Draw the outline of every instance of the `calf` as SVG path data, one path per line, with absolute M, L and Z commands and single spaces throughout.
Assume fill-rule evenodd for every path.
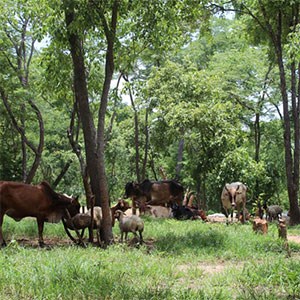
M 268 230 L 268 222 L 265 220 L 258 218 L 254 218 L 253 223 L 253 231 L 257 232 L 255 233 L 267 234 Z
M 145 212 L 146 216 L 148 214 L 156 218 L 167 218 L 171 217 L 172 213 L 172 209 L 168 207 L 161 206 L 157 206 L 147 205 L 145 209 Z

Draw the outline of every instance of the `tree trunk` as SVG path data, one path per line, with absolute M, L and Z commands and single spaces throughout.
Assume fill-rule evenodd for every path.
M 139 133 L 138 114 L 134 101 L 130 86 L 129 87 L 129 94 L 132 108 L 134 112 L 134 127 L 135 145 L 135 166 L 136 172 L 137 182 L 141 182 L 140 166 L 139 165 L 140 161 L 139 144 Z M 124 80 L 127 82 L 129 82 L 129 81 L 127 76 L 123 75 Z
M 113 240 L 110 212 L 108 214 L 108 193 L 103 186 L 103 182 L 105 176 L 104 169 L 104 152 L 102 148 L 97 149 L 96 132 L 92 116 L 89 105 L 88 94 L 85 71 L 83 47 L 82 46 L 82 42 L 78 34 L 76 34 L 74 28 L 70 31 L 70 26 L 75 19 L 73 3 L 65 1 L 65 15 L 68 32 L 68 36 L 73 63 L 74 75 L 74 85 L 76 101 L 78 101 L 80 115 L 82 123 L 85 145 L 86 155 L 88 174 L 90 175 L 92 191 L 95 196 L 95 205 L 101 205 L 103 213 L 104 234 L 101 234 L 101 240 L 103 240 L 105 244 L 109 244 Z M 102 104 L 99 110 L 103 109 Z
M 295 132 L 294 141 L 294 160 L 293 158 L 292 149 L 291 122 L 289 112 L 289 101 L 287 93 L 287 89 L 286 78 L 285 70 L 283 62 L 281 43 L 278 41 L 275 45 L 278 65 L 280 74 L 280 86 L 283 104 L 284 135 L 285 161 L 288 194 L 289 198 L 290 208 L 290 225 L 300 224 L 300 213 L 298 201 L 299 185 L 299 157 L 295 157 L 295 154 L 299 153 L 299 133 Z M 296 112 L 298 116 L 294 122 L 294 129 L 299 131 L 299 113 Z M 279 39 L 273 39 L 276 41 Z M 295 112 L 294 113 L 294 118 L 295 116 Z
M 176 172 L 176 179 L 180 179 L 180 176 L 182 168 L 183 155 L 184 145 L 184 140 L 182 137 L 179 142 L 178 149 L 177 159 Z

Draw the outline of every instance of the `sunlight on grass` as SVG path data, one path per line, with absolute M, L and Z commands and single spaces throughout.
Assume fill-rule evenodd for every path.
M 21 246 L 16 240 L 0 251 L 0 299 L 234 299 L 276 299 L 297 298 L 300 294 L 299 262 L 300 244 L 290 243 L 292 257 L 288 259 L 282 241 L 277 238 L 277 229 L 275 224 L 270 224 L 268 236 L 253 233 L 251 224 L 244 225 L 236 224 L 229 225 L 204 223 L 200 221 L 182 221 L 145 218 L 145 245 L 137 248 L 117 243 L 105 250 L 90 246 L 85 249 L 73 245 L 54 247 L 50 250 Z M 37 236 L 37 227 L 34 220 L 24 220 L 18 223 L 6 218 L 4 230 L 6 237 L 17 239 L 25 236 L 28 240 Z M 45 224 L 45 238 L 53 237 L 66 239 L 62 224 Z M 113 230 L 115 235 L 119 237 L 119 229 L 116 225 Z M 299 235 L 300 227 L 292 232 Z

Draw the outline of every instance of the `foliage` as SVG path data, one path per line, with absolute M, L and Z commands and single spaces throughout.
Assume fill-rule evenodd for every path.
M 184 186 L 196 190 L 207 203 L 209 209 L 219 210 L 220 193 L 224 183 L 237 180 L 245 182 L 249 189 L 248 198 L 252 200 L 260 194 L 272 203 L 281 203 L 288 208 L 284 168 L 284 159 L 281 121 L 278 117 L 279 106 L 278 71 L 269 63 L 273 56 L 266 44 L 266 38 L 254 23 L 241 14 L 235 19 L 220 14 L 212 16 L 205 0 L 200 3 L 185 1 L 141 1 L 133 6 L 132 1 L 122 1 L 115 48 L 116 79 L 119 73 L 128 75 L 139 119 L 139 133 L 140 165 L 143 161 L 146 144 L 146 129 L 149 134 L 148 164 L 145 175 L 151 179 L 160 179 L 159 167 L 163 167 L 170 179 L 175 176 L 179 141 L 184 140 L 183 160 L 180 179 Z M 38 141 L 36 118 L 34 114 L 21 106 L 32 96 L 41 110 L 45 124 L 45 145 L 40 166 L 33 181 L 47 180 L 52 183 L 67 163 L 71 161 L 71 166 L 57 188 L 69 194 L 83 194 L 78 161 L 69 144 L 66 132 L 70 125 L 70 118 L 74 102 L 73 72 L 67 43 L 62 4 L 58 1 L 5 1 L 1 5 L 0 61 L 2 68 L 0 83 L 9 94 L 15 116 L 19 120 L 26 117 L 26 132 L 35 145 Z M 124 99 L 124 94 L 128 95 L 129 84 L 123 84 L 123 94 L 111 87 L 106 118 L 105 164 L 111 203 L 123 195 L 125 183 L 135 179 L 135 145 L 132 107 Z M 104 77 L 105 45 L 104 33 L 96 18 L 96 11 L 89 10 L 88 2 L 76 1 L 79 30 L 83 37 L 90 106 L 96 124 L 98 120 L 98 110 Z M 30 90 L 20 88 L 17 76 L 9 62 L 13 57 L 13 47 L 5 32 L 8 28 L 13 37 L 18 37 L 18 31 L 13 29 L 20 21 L 21 16 L 29 16 L 31 21 L 27 36 L 40 42 L 33 53 L 30 71 Z M 22 156 L 20 139 L 15 131 L 0 101 L 1 118 L 0 123 L 0 178 L 8 180 L 22 180 L 21 167 Z M 297 30 L 287 36 L 285 51 L 290 57 L 297 55 L 298 35 Z M 260 120 L 261 143 L 259 161 L 255 161 L 255 117 L 258 113 Z M 80 127 L 78 141 L 84 157 L 84 141 Z M 111 6 L 112 1 L 100 1 L 105 11 Z M 233 1 L 242 10 L 246 1 Z M 247 1 L 251 8 L 255 8 L 256 1 Z M 28 162 L 32 162 L 33 157 L 29 153 Z M 146 113 L 149 118 L 146 125 Z M 10 21 L 13 26 L 7 27 Z M 270 13 L 276 10 L 271 8 Z

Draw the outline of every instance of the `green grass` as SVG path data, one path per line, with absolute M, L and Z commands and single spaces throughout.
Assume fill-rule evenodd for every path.
M 137 248 L 117 243 L 105 250 L 90 246 L 85 249 L 75 246 L 59 246 L 48 249 L 41 249 L 30 246 L 24 247 L 13 241 L 8 246 L 0 251 L 0 299 L 7 299 L 206 299 L 300 299 L 300 244 L 290 243 L 291 257 L 287 257 L 283 242 L 277 238 L 277 229 L 275 224 L 270 224 L 268 235 L 264 236 L 253 233 L 251 225 L 231 224 L 233 225 L 203 223 L 199 221 L 177 221 L 172 219 L 164 220 L 145 218 L 145 235 L 146 245 Z M 22 238 L 31 239 L 37 244 L 37 227 L 34 220 L 23 220 L 18 223 L 6 217 L 4 225 L 4 234 L 8 241 Z M 55 237 L 66 239 L 62 224 L 45 224 L 45 239 Z M 293 227 L 287 231 L 300 236 L 300 227 Z M 118 225 L 113 229 L 117 241 L 119 237 Z

